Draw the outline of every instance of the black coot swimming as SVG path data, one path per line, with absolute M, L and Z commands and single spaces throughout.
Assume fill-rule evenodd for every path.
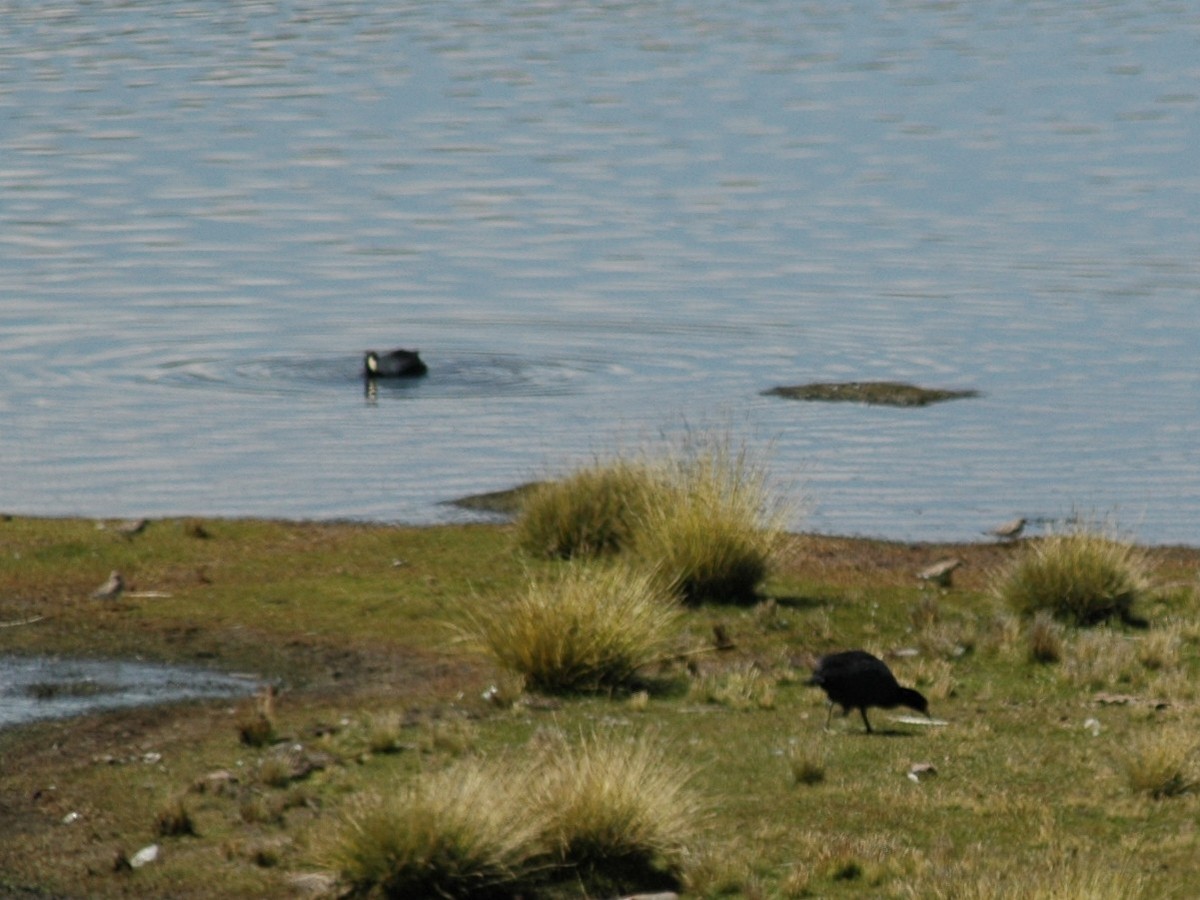
M 382 353 L 372 350 L 367 352 L 364 357 L 364 378 L 404 378 L 425 376 L 428 371 L 426 364 L 421 360 L 418 352 L 404 349 L 398 349 Z

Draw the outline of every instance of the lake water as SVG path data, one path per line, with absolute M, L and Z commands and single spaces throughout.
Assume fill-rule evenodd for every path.
M 1146 542 L 1200 543 L 1200 11 L 1191 2 L 893 2 L 468 0 L 461 2 L 0 2 L 0 510 L 44 515 L 341 517 L 424 523 L 470 519 L 442 501 L 543 476 L 599 453 L 691 429 L 716 429 L 765 452 L 780 487 L 801 504 L 794 527 L 906 539 L 966 539 L 1015 514 L 1056 520 L 1077 511 L 1109 520 Z M 812 404 L 759 395 L 779 383 L 883 379 L 981 391 L 981 397 L 917 409 Z M 419 347 L 431 376 L 367 396 L 357 374 L 365 348 Z

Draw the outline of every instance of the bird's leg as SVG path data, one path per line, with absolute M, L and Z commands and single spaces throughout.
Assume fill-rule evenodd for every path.
M 866 727 L 867 733 L 873 733 L 873 729 L 868 720 L 865 707 L 860 707 L 860 713 Z
M 827 720 L 825 728 L 826 732 L 830 730 L 830 725 L 834 708 L 835 703 L 831 700 L 828 704 L 828 711 Z

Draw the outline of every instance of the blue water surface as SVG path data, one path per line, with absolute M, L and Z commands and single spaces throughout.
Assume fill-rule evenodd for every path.
M 793 527 L 905 539 L 966 539 L 1015 514 L 1056 521 L 1082 511 L 1155 543 L 1200 541 L 1200 168 L 1200 10 L 1185 2 L 979 4 L 914 0 L 823 2 L 468 0 L 464 2 L 0 2 L 0 510 L 38 515 L 339 517 L 429 524 L 472 517 L 442 501 L 558 472 L 582 459 L 705 428 L 760 450 L 795 509 Z M 871 378 L 981 391 L 980 397 L 918 409 L 799 403 L 759 394 L 777 384 Z M 431 377 L 367 394 L 357 374 L 363 350 L 419 347 Z

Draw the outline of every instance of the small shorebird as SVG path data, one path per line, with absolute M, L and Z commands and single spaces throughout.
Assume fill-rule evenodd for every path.
M 994 528 L 987 531 L 985 533 L 1001 539 L 1011 541 L 1019 538 L 1027 523 L 1026 517 L 1019 517 L 999 525 Z
M 102 600 L 115 600 L 121 595 L 125 588 L 124 580 L 121 574 L 114 569 L 107 580 L 91 594 L 91 598 Z
M 138 518 L 126 521 L 117 526 L 117 532 L 125 537 L 130 538 L 143 532 L 149 523 L 147 518 Z
M 940 560 L 928 566 L 917 573 L 918 579 L 935 584 L 939 587 L 947 588 L 951 586 L 953 572 L 965 564 L 962 560 L 955 557 Z

